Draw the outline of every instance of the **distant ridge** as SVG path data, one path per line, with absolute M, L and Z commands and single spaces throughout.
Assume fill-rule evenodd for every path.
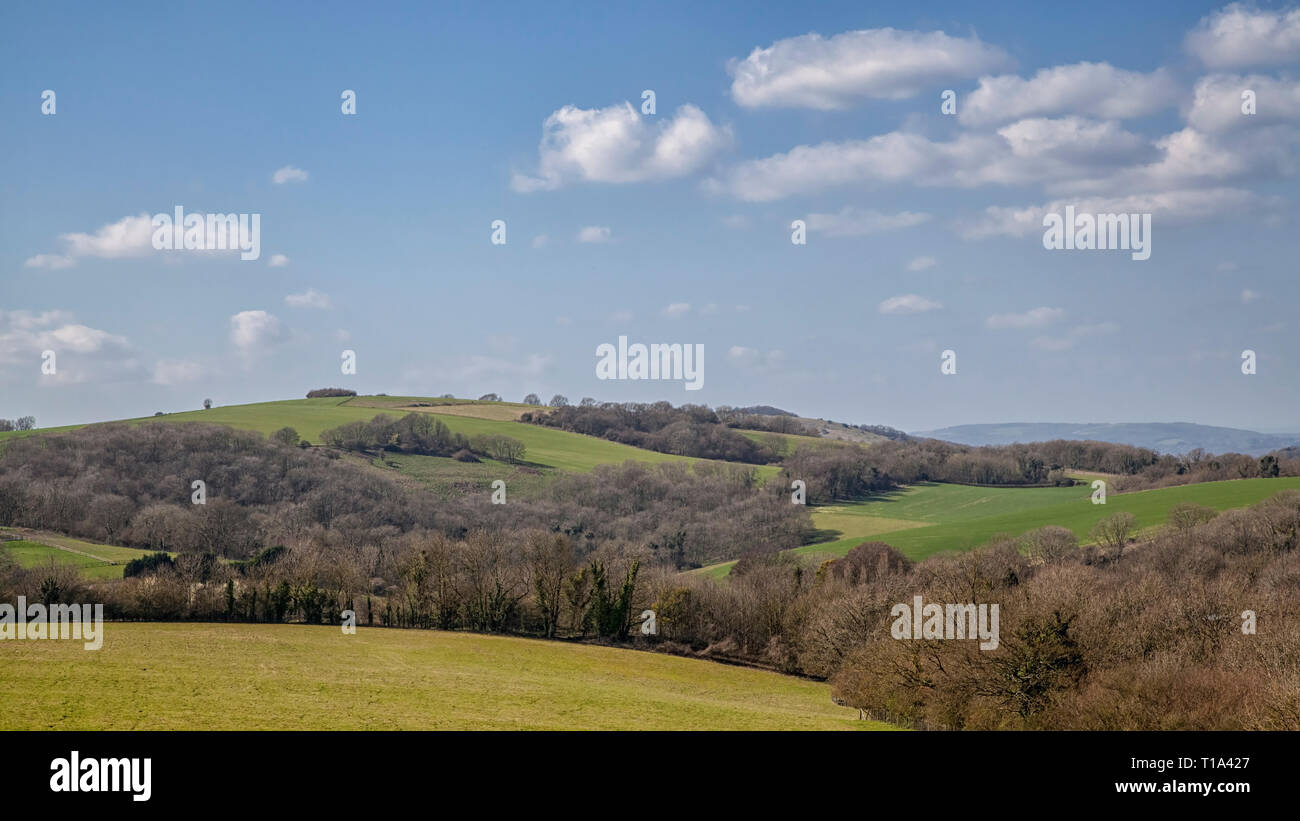
M 914 433 L 915 436 L 935 438 L 967 445 L 999 445 L 1056 440 L 1091 440 L 1149 448 L 1163 453 L 1181 454 L 1197 448 L 1213 453 L 1234 452 L 1260 456 L 1271 451 L 1300 444 L 1300 434 L 1266 434 L 1248 430 L 1180 422 L 1168 423 L 1006 423 L 961 425 Z

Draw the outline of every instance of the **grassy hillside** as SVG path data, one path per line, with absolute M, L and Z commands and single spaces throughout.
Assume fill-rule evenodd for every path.
M 1084 543 L 1092 526 L 1103 517 L 1123 511 L 1135 514 L 1139 529 L 1164 524 L 1172 507 L 1186 501 L 1221 510 L 1251 505 L 1285 489 L 1300 489 L 1300 477 L 1212 482 L 1108 496 L 1106 505 L 1091 504 L 1091 487 L 1053 488 L 988 488 L 930 483 L 894 491 L 868 501 L 814 508 L 811 516 L 819 529 L 839 532 L 834 540 L 796 548 L 793 553 L 816 558 L 841 556 L 863 541 L 883 541 L 893 546 L 914 560 L 940 552 L 972 549 L 999 534 L 1019 534 L 1044 525 L 1059 525 L 1072 529 Z M 706 566 L 695 572 L 724 578 L 735 562 Z
M 888 729 L 888 725 L 857 721 L 857 712 L 833 705 L 827 684 L 711 662 L 622 649 L 462 633 L 361 628 L 351 637 L 327 626 L 108 623 L 102 649 L 89 653 L 76 641 L 0 641 L 0 730 L 258 729 L 301 730 L 410 729 L 692 729 L 777 730 Z
M 84 578 L 95 580 L 121 578 L 126 563 L 135 558 L 148 555 L 151 551 L 93 543 L 57 534 L 7 528 L 2 531 L 7 535 L 22 537 L 11 541 L 0 541 L 0 549 L 13 557 L 21 567 L 28 568 L 45 565 L 52 561 L 56 564 L 76 567 Z
M 545 471 L 585 472 L 600 464 L 619 464 L 628 460 L 655 463 L 675 461 L 692 462 L 699 460 L 646 450 L 585 435 L 512 421 L 521 412 L 535 406 L 416 397 L 327 398 L 290 400 L 229 406 L 126 420 L 131 423 L 196 421 L 255 431 L 267 435 L 283 427 L 293 427 L 303 439 L 318 445 L 322 431 L 353 421 L 366 421 L 383 412 L 397 417 L 411 411 L 432 413 L 452 431 L 471 436 L 479 434 L 506 434 L 526 443 L 525 459 L 531 467 Z M 398 471 L 410 466 L 413 475 L 446 485 L 461 481 L 491 481 L 515 470 L 514 466 L 488 463 L 481 467 L 470 467 L 445 457 L 409 457 L 398 460 Z M 775 475 L 779 469 L 772 465 L 754 467 L 763 478 Z M 427 403 L 426 407 L 403 407 L 412 403 Z M 0 440 L 14 434 L 0 434 Z M 67 430 L 78 426 L 48 430 Z

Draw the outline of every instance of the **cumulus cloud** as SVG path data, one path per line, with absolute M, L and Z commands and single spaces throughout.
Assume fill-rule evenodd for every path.
M 862 210 L 849 206 L 836 213 L 812 213 L 807 216 L 807 223 L 809 230 L 832 237 L 863 236 L 911 227 L 924 223 L 931 218 L 930 214 L 904 211 L 896 214 L 886 214 L 873 210 Z
M 1028 117 L 1066 113 L 1108 119 L 1122 119 L 1146 116 L 1173 105 L 1180 91 L 1172 77 L 1163 69 L 1147 74 L 1119 69 L 1105 63 L 1082 62 L 1077 64 L 1040 69 L 1030 80 L 1014 75 L 982 77 L 977 88 L 958 103 L 958 118 L 963 124 L 978 126 Z
M 131 355 L 131 347 L 125 337 L 79 323 L 71 312 L 56 310 L 37 312 L 16 310 L 0 312 L 0 364 L 8 368 L 25 369 L 30 374 L 39 374 L 44 351 L 55 351 L 57 371 L 54 375 L 42 376 L 42 383 L 61 384 L 127 375 L 139 366 Z
M 284 166 L 273 173 L 272 179 L 273 183 L 278 185 L 293 182 L 305 182 L 309 176 L 307 172 L 293 166 Z
M 974 38 L 952 37 L 941 31 L 925 32 L 881 28 L 846 32 L 827 38 L 815 33 L 780 40 L 765 48 L 755 48 L 744 60 L 732 59 L 727 66 L 733 78 L 731 93 L 736 103 L 747 107 L 776 106 L 827 110 L 844 108 L 857 101 L 870 98 L 905 99 L 941 83 L 968 78 L 1008 67 L 1012 61 L 1004 51 Z
M 1241 293 L 1240 298 L 1243 304 L 1248 304 L 1258 299 L 1261 296 L 1256 292 L 1249 289 L 1244 289 Z
M 288 257 L 282 254 L 275 254 L 270 257 L 268 265 L 271 267 L 287 267 L 290 261 Z
M 940 309 L 944 306 L 940 303 L 916 294 L 906 294 L 888 298 L 880 303 L 878 309 L 881 314 L 904 314 L 924 312 Z
M 627 102 L 601 109 L 581 109 L 574 106 L 566 106 L 552 113 L 544 122 L 539 154 L 539 167 L 536 175 L 514 175 L 511 185 L 516 191 L 525 192 L 556 189 L 577 182 L 629 183 L 662 180 L 686 176 L 699 170 L 733 140 L 729 129 L 716 127 L 699 108 L 689 104 L 679 107 L 671 117 L 649 119 L 643 117 Z
M 290 294 L 285 297 L 286 306 L 297 308 L 325 310 L 332 309 L 332 303 L 329 296 L 312 288 L 308 288 L 305 292 L 298 294 Z
M 577 238 L 578 242 L 583 243 L 596 244 L 609 242 L 611 238 L 611 229 L 606 226 L 587 226 L 580 229 Z
M 1185 40 L 1185 49 L 1206 65 L 1216 69 L 1288 64 L 1300 61 L 1300 8 L 1285 10 L 1262 10 L 1239 3 L 1233 3 L 1204 18 Z
M 988 317 L 985 324 L 988 328 L 995 329 L 1043 327 L 1064 317 L 1066 312 L 1061 308 L 1043 307 L 1038 307 L 1022 313 L 997 314 Z
M 245 310 L 230 317 L 230 341 L 237 350 L 246 356 L 252 355 L 279 340 L 281 333 L 281 325 L 278 318 L 262 310 Z
M 1229 131 L 1246 127 L 1256 128 L 1260 126 L 1300 122 L 1300 80 L 1281 79 L 1257 74 L 1249 75 L 1212 74 L 1202 78 L 1196 84 L 1191 105 L 1187 115 L 1188 124 L 1199 131 L 1212 133 Z M 1243 114 L 1243 93 L 1247 90 L 1254 91 L 1256 104 L 1254 114 Z
M 671 318 L 678 318 L 685 315 L 690 312 L 692 306 L 688 303 L 672 303 L 664 308 L 662 312 L 664 316 Z
M 907 270 L 915 272 L 925 270 L 935 266 L 937 262 L 935 258 L 928 256 L 921 256 L 911 260 L 907 265 Z
M 1046 184 L 1090 179 L 1103 172 L 1108 175 L 1123 164 L 1157 159 L 1158 149 L 1114 124 L 1071 117 L 1057 120 L 1029 119 L 1011 124 L 992 134 L 963 133 L 948 141 L 936 141 L 919 134 L 896 131 L 866 139 L 796 146 L 788 152 L 737 164 L 720 179 L 711 180 L 709 187 L 746 201 L 768 201 L 845 185 L 902 184 L 964 188 L 993 184 L 1002 185 Z
M 103 226 L 92 233 L 73 232 L 63 234 L 59 237 L 66 245 L 65 254 L 37 254 L 24 262 L 25 267 L 60 269 L 70 267 L 81 257 L 108 258 L 122 258 L 143 256 L 153 252 L 152 239 L 153 230 L 150 215 L 144 213 L 134 216 L 129 216 Z

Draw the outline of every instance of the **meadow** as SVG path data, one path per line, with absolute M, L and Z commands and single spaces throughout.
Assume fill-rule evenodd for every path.
M 1093 505 L 1090 485 L 1061 488 L 985 488 L 962 485 L 925 483 L 881 494 L 869 500 L 816 507 L 811 512 L 816 527 L 834 538 L 794 549 L 791 553 L 817 560 L 842 556 L 863 541 L 887 542 L 914 561 L 946 551 L 969 550 L 1001 534 L 1017 535 L 1050 524 L 1069 528 L 1085 543 L 1089 542 L 1089 532 L 1099 519 L 1122 511 L 1135 514 L 1138 530 L 1165 524 L 1170 510 L 1177 504 L 1188 502 L 1204 505 L 1218 511 L 1252 505 L 1282 490 L 1300 489 L 1300 477 L 1212 482 L 1121 494 L 1110 494 L 1105 505 Z M 718 578 L 727 576 L 734 561 L 705 567 L 694 572 Z
M 122 578 L 125 564 L 135 558 L 147 555 L 151 551 L 89 542 L 53 533 L 7 529 L 2 530 L 5 535 L 21 537 L 14 540 L 0 541 L 0 549 L 8 553 L 23 568 L 41 567 L 50 564 L 75 567 L 82 576 L 90 581 Z
M 0 730 L 234 730 L 358 730 L 363 729 L 492 730 L 853 730 L 890 729 L 889 725 L 857 720 L 857 711 L 833 705 L 828 684 L 763 671 L 636 650 L 456 632 L 362 628 L 345 636 L 338 627 L 297 625 L 108 623 L 102 649 L 88 652 L 75 641 L 0 641 Z

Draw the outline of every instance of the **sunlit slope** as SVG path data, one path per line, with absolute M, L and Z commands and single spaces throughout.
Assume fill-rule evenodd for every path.
M 196 421 L 255 431 L 267 435 L 283 427 L 293 427 L 302 438 L 319 445 L 322 431 L 353 421 L 366 421 L 381 413 L 397 416 L 413 411 L 433 414 L 451 430 L 470 436 L 481 434 L 503 434 L 522 440 L 526 446 L 525 461 L 538 467 L 570 472 L 585 472 L 600 464 L 620 464 L 629 459 L 649 463 L 699 461 L 695 459 L 651 451 L 580 434 L 497 418 L 503 414 L 513 416 L 523 405 L 413 397 L 326 398 L 290 400 L 226 406 L 126 420 L 133 423 Z M 760 466 L 755 468 L 764 478 L 778 473 L 777 466 Z M 404 407 L 413 403 L 424 403 L 423 407 Z
M 784 730 L 889 729 L 888 725 L 856 720 L 858 712 L 833 705 L 828 684 L 713 662 L 617 648 L 465 633 L 367 628 L 345 636 L 338 627 L 294 625 L 107 623 L 101 650 L 89 652 L 77 641 L 0 641 L 0 730 L 224 730 L 247 729 L 302 730 L 417 729 Z
M 1042 504 L 1051 494 L 1034 495 L 1036 489 L 1000 489 L 1012 494 L 1029 494 L 1022 500 L 1003 498 L 989 503 L 990 516 L 971 516 L 971 507 L 958 503 L 971 488 L 951 485 L 928 486 L 909 496 L 912 508 L 889 501 L 867 501 L 854 506 L 866 513 L 906 519 L 908 515 L 933 515 L 936 524 L 873 534 L 872 540 L 887 542 L 915 560 L 941 551 L 966 550 L 986 542 L 999 533 L 1018 534 L 1047 524 L 1068 527 L 1086 543 L 1090 529 L 1102 518 L 1124 511 L 1135 515 L 1138 529 L 1164 524 L 1172 507 L 1187 501 L 1220 510 L 1249 506 L 1285 489 L 1300 489 L 1300 476 L 1268 479 L 1248 479 L 1195 484 L 1107 496 L 1107 504 L 1092 504 L 1088 488 L 1041 489 L 1077 498 L 1054 504 Z M 855 544 L 838 543 L 802 546 L 794 552 L 842 555 Z M 947 513 L 938 509 L 950 504 Z

